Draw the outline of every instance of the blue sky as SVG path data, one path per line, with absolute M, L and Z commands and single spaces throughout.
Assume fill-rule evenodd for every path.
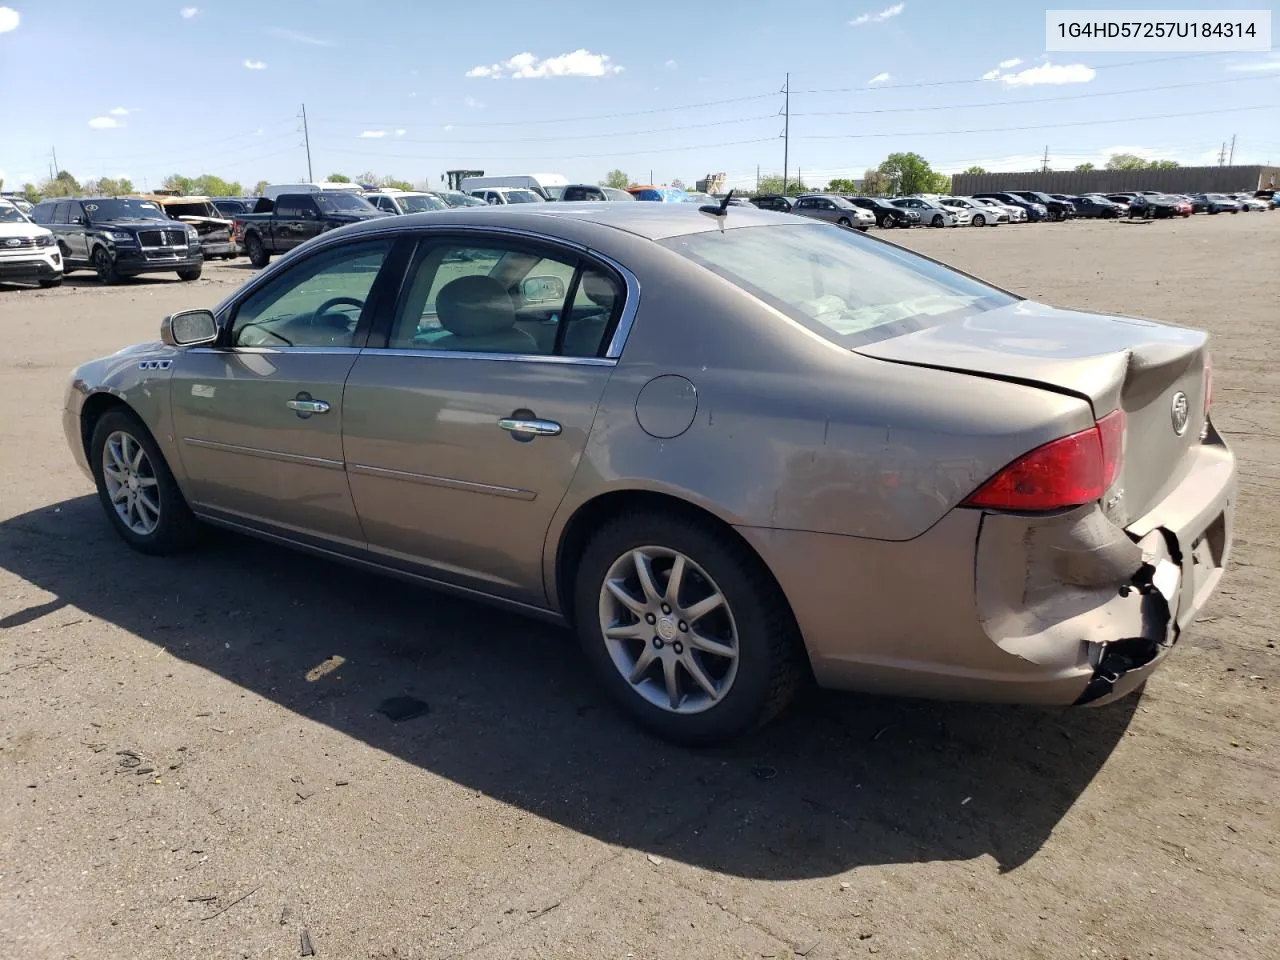
M 715 7 L 656 0 L 634 5 L 552 0 L 451 5 L 384 0 L 178 0 L 135 0 L 127 4 L 85 0 L 0 0 L 0 173 L 8 187 L 47 176 L 55 147 L 59 166 L 80 178 L 125 175 L 154 187 L 168 173 L 286 182 L 307 176 L 298 109 L 307 103 L 314 174 L 372 172 L 437 183 L 443 170 L 462 166 L 500 173 L 554 172 L 593 183 L 617 166 L 639 181 L 693 180 L 723 170 L 733 185 L 752 186 L 757 171 L 781 172 L 783 77 L 792 74 L 790 166 L 811 183 L 860 173 L 894 151 L 914 150 L 948 173 L 971 165 L 1014 170 L 1037 168 L 1047 145 L 1051 168 L 1066 168 L 1120 151 L 1189 163 L 1215 163 L 1221 143 L 1237 134 L 1235 163 L 1280 162 L 1280 54 L 1044 53 L 1044 5 L 1018 0 L 791 0 L 787 3 L 740 0 Z M 1258 6 L 1257 0 L 1234 0 L 1223 8 Z M 1167 7 L 1127 0 L 1125 8 Z M 1076 0 L 1054 6 L 1104 7 Z

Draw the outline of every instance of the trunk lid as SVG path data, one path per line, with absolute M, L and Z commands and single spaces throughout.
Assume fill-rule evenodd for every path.
M 856 347 L 856 352 L 872 358 L 1013 381 L 1088 399 L 1096 420 L 1120 407 L 1125 411 L 1127 423 L 1122 471 L 1103 502 L 1114 521 L 1124 524 L 1142 515 L 1180 482 L 1191 461 L 1190 450 L 1200 442 L 1205 421 L 1207 334 L 1139 319 L 1098 315 L 1054 308 L 1030 301 L 1021 302 L 934 327 Z

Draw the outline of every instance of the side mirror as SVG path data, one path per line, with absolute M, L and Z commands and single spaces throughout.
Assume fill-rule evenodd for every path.
M 526 302 L 541 302 L 562 301 L 566 293 L 565 285 L 559 277 L 548 275 L 527 277 L 521 284 L 522 296 Z
M 185 347 L 209 344 L 216 341 L 219 331 L 215 318 L 211 310 L 197 309 L 175 313 L 165 317 L 161 326 L 161 339 L 168 346 Z

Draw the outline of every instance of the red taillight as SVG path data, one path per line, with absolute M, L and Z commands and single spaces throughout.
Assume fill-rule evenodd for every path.
M 1126 420 L 1123 410 L 1118 409 L 1099 420 L 1092 428 L 1054 440 L 1030 452 L 1007 466 L 989 480 L 964 502 L 966 506 L 1015 511 L 1047 511 L 1085 504 L 1100 499 L 1118 477 L 1122 463 Z

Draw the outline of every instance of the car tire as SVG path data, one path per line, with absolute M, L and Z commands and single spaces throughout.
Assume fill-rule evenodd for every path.
M 931 219 L 931 226 L 935 228 L 941 228 L 945 226 L 945 221 L 942 215 L 938 214 Z
M 260 269 L 265 267 L 269 263 L 270 255 L 266 250 L 260 238 L 255 234 L 250 234 L 245 241 L 246 252 L 253 267 Z
M 783 709 L 807 674 L 803 643 L 786 599 L 760 559 L 730 533 L 674 513 L 645 511 L 622 514 L 603 524 L 587 544 L 577 570 L 574 609 L 579 639 L 595 673 L 619 708 L 648 732 L 684 746 L 705 746 L 730 741 L 766 723 Z M 667 593 L 677 561 L 683 572 L 674 598 Z M 641 564 L 648 571 L 651 588 L 646 591 L 638 575 Z M 722 601 L 699 614 L 696 608 L 715 595 Z
M 852 226 L 851 222 L 847 217 L 842 217 L 837 220 L 837 225 L 848 228 Z
M 985 215 L 980 214 L 975 214 L 972 219 L 972 225 L 978 227 L 982 227 L 986 225 Z
M 133 549 L 152 555 L 166 555 L 189 548 L 199 538 L 200 524 L 191 512 L 162 454 L 147 428 L 135 414 L 123 407 L 116 407 L 103 414 L 94 426 L 88 455 L 100 502 L 117 533 Z
M 114 260 L 104 247 L 99 246 L 94 251 L 91 261 L 99 281 L 105 285 L 111 285 L 118 284 L 122 279 L 118 271 Z
M 48 278 L 42 278 L 38 280 L 39 287 L 47 289 L 57 287 L 61 285 L 63 281 L 63 276 L 59 276 Z
M 178 276 L 182 281 L 187 282 L 198 280 L 202 274 L 202 266 L 196 266 L 196 267 L 184 269 L 176 271 Z

